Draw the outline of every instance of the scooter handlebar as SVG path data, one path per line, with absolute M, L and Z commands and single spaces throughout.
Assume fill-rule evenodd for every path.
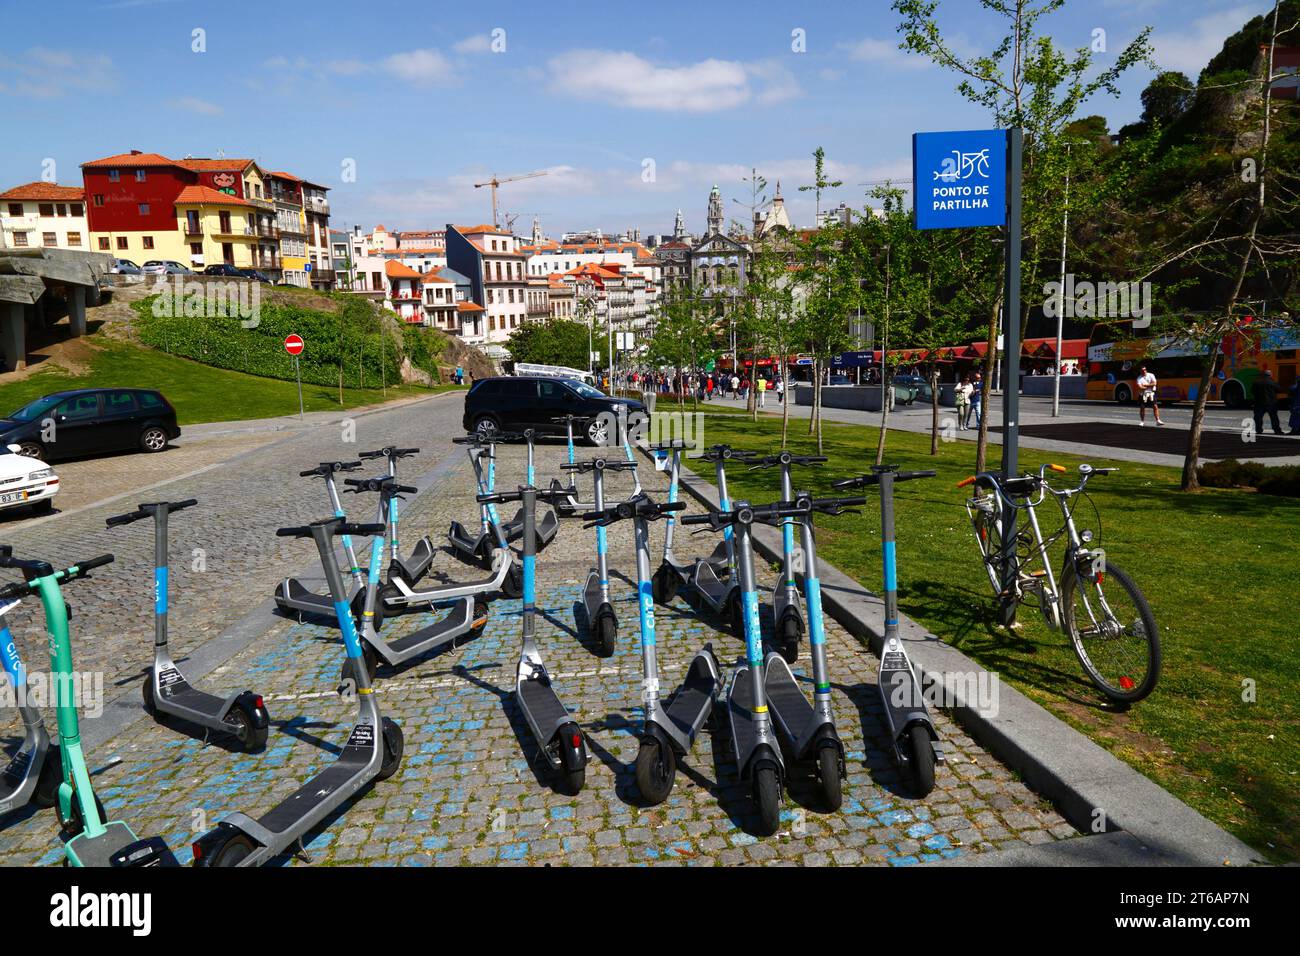
M 882 475 L 891 474 L 895 483 L 905 481 L 934 477 L 938 474 L 933 470 L 911 471 L 898 471 L 890 466 L 875 466 L 871 474 L 865 474 L 832 482 L 832 488 L 838 489 L 860 487 L 879 484 Z M 971 478 L 964 481 L 957 486 L 960 487 L 975 480 Z
M 826 463 L 829 459 L 825 456 L 816 455 L 810 456 L 794 455 L 788 452 L 784 452 L 774 455 L 770 455 L 752 459 L 751 468 L 765 468 L 785 464 L 812 465 Z
M 197 505 L 197 499 L 192 498 L 174 502 L 163 502 L 141 503 L 135 511 L 106 518 L 106 527 L 113 527 L 128 524 L 150 516 L 158 510 L 163 509 L 169 514 Z
M 347 462 L 340 461 L 328 462 L 321 462 L 316 468 L 305 470 L 299 472 L 300 477 L 323 477 L 329 474 L 346 471 L 351 471 L 362 466 L 362 462 L 358 460 Z
M 70 566 L 65 572 L 65 580 L 71 580 L 87 576 L 89 571 L 112 563 L 116 559 L 112 553 L 107 553 Z
M 382 523 L 348 523 L 336 518 L 330 518 L 311 525 L 286 527 L 277 529 L 275 534 L 279 537 L 290 537 L 301 538 L 313 536 L 313 527 L 319 525 L 330 525 L 329 530 L 331 535 L 339 535 L 362 536 L 385 534 L 387 529 Z
M 394 446 L 385 446 L 380 449 L 359 453 L 358 457 L 363 460 L 370 460 L 382 458 L 397 459 L 411 456 L 419 452 L 420 448 L 401 448 Z
M 656 520 L 668 513 L 684 510 L 687 506 L 685 502 L 680 501 L 656 503 L 647 498 L 643 497 L 609 506 L 603 510 L 584 513 L 581 517 L 587 523 L 584 527 L 607 526 L 617 521 L 638 517 L 648 520 Z
M 142 508 L 135 511 L 112 516 L 106 519 L 106 527 L 114 527 L 131 523 L 149 516 Z
M 617 471 L 636 470 L 637 462 L 625 459 L 605 458 L 598 458 L 583 462 L 564 463 L 560 465 L 561 470 L 572 472 L 587 473 L 596 470 L 604 470 Z

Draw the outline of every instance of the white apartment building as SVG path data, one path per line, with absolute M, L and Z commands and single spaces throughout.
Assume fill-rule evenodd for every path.
M 50 247 L 90 251 L 90 246 L 83 187 L 64 186 L 43 182 L 32 182 L 0 193 L 0 248 Z

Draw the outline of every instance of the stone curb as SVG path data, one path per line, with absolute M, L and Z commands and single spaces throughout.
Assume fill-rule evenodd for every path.
M 981 745 L 1022 776 L 1029 787 L 1054 802 L 1069 822 L 1086 835 L 1093 830 L 1095 818 L 1103 821 L 1108 840 L 1106 850 L 1033 854 L 1012 849 L 953 860 L 953 864 L 994 865 L 1163 865 L 1196 866 L 1248 865 L 1266 862 L 1264 857 L 994 675 L 998 691 L 996 712 L 985 711 L 970 696 L 970 689 L 989 681 L 953 681 L 953 715 Z M 883 641 L 883 603 L 881 598 L 824 560 L 818 562 L 824 608 L 850 633 L 863 640 L 878 654 Z M 900 636 L 923 681 L 943 684 L 944 674 L 984 675 L 986 669 L 900 613 Z M 683 470 L 680 487 L 703 505 L 716 508 L 717 496 L 713 485 Z M 768 561 L 781 560 L 781 538 L 775 528 L 754 527 L 755 550 Z M 650 458 L 647 444 L 639 442 L 639 451 Z M 1129 836 L 1128 842 L 1111 836 L 1119 831 Z M 1090 847 L 1097 841 L 1090 837 L 1082 846 Z

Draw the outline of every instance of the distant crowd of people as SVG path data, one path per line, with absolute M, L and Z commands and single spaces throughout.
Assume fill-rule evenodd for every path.
M 681 372 L 631 370 L 617 375 L 618 388 L 672 395 L 694 396 L 701 401 L 712 401 L 715 397 L 748 400 L 751 390 L 755 393 L 758 406 L 764 407 L 767 392 L 774 391 L 779 402 L 784 398 L 785 386 L 779 374 L 769 377 L 760 373 L 754 376 L 721 370 L 685 370 Z M 608 385 L 608 375 L 601 380 L 603 384 Z

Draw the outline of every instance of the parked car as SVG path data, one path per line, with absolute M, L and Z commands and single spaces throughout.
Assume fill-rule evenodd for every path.
M 246 271 L 239 268 L 234 265 L 223 263 L 209 265 L 203 270 L 203 274 L 215 276 L 243 277 Z
M 8 445 L 6 450 L 0 453 L 0 509 L 28 506 L 38 515 L 51 511 L 54 497 L 60 489 L 60 480 L 52 469 L 45 462 L 21 453 L 21 446 L 15 443 Z
M 466 394 L 463 419 L 464 429 L 484 434 L 533 428 L 539 433 L 566 434 L 566 425 L 553 419 L 570 413 L 581 421 L 575 421 L 575 434 L 594 445 L 604 444 L 610 439 L 608 414 L 617 414 L 622 407 L 632 424 L 646 413 L 645 405 L 637 400 L 611 397 L 597 389 L 578 380 L 536 376 L 509 376 L 477 379 Z
M 898 374 L 893 377 L 895 392 L 895 400 L 904 404 L 911 404 L 918 399 L 925 403 L 931 403 L 933 391 L 929 381 L 925 377 L 911 374 Z
M 192 269 L 178 262 L 170 260 L 150 260 L 145 263 L 142 269 L 144 275 L 160 275 L 169 274 L 190 275 L 194 274 Z
M 845 386 L 853 384 L 847 375 L 837 374 L 832 374 L 828 376 L 827 386 Z
M 126 388 L 93 388 L 56 392 L 39 398 L 0 420 L 0 443 L 18 445 L 23 456 L 45 460 L 127 450 L 160 451 L 180 435 L 175 410 L 162 394 L 155 390 Z
M 113 274 L 134 275 L 141 275 L 142 271 L 139 265 L 128 259 L 114 259 L 108 271 Z
M 271 284 L 271 279 L 264 273 L 254 269 L 239 269 L 238 271 L 241 276 L 247 278 L 252 279 L 256 281 Z

